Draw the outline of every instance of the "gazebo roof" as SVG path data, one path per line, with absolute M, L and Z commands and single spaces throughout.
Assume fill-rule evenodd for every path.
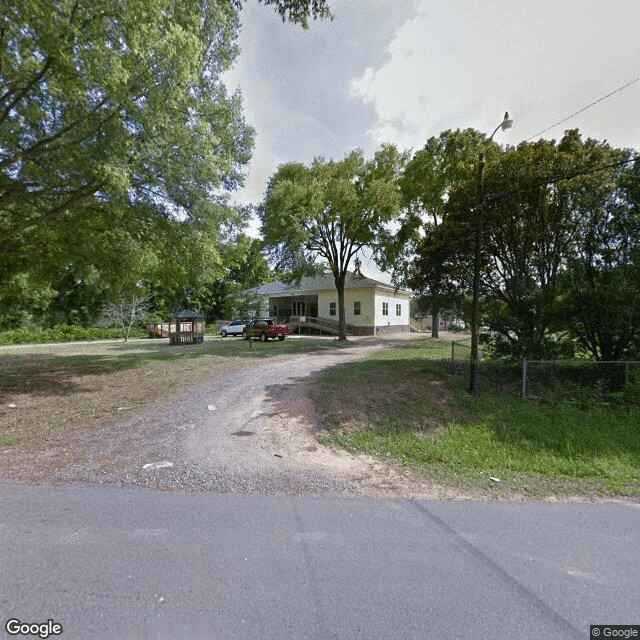
M 182 320 L 191 319 L 204 319 L 205 316 L 192 310 L 186 309 L 179 311 L 173 312 L 170 317 L 173 318 Z

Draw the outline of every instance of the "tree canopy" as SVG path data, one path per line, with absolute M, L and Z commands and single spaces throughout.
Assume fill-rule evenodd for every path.
M 96 6 L 67 0 L 17 0 L 4 14 L 1 36 L 0 101 L 0 239 L 4 247 L 3 278 L 26 268 L 50 270 L 52 265 L 76 256 L 80 263 L 94 244 L 110 249 L 147 235 L 157 218 L 203 221 L 214 214 L 215 199 L 241 183 L 243 166 L 249 159 L 254 132 L 242 120 L 240 95 L 228 95 L 220 77 L 236 56 L 237 11 L 230 2 L 151 0 L 121 0 Z
M 257 0 L 266 5 L 274 5 L 276 10 L 281 17 L 283 21 L 288 21 L 299 24 L 304 28 L 308 28 L 309 19 L 332 19 L 333 15 L 326 1 L 327 0 Z
M 477 170 L 478 150 L 486 143 L 486 136 L 473 129 L 443 131 L 439 136 L 430 138 L 422 149 L 416 152 L 405 168 L 399 182 L 402 196 L 402 212 L 397 225 L 387 233 L 381 251 L 382 265 L 392 269 L 395 282 L 414 291 L 421 306 L 432 311 L 432 336 L 438 337 L 439 313 L 442 308 L 461 308 L 461 284 L 465 271 L 456 248 L 455 229 L 451 227 L 446 205 L 450 192 L 459 186 L 471 183 Z
M 379 149 L 371 160 L 365 160 L 363 153 L 358 150 L 351 152 L 341 161 L 327 161 L 323 158 L 316 158 L 309 166 L 299 163 L 289 163 L 280 166 L 269 182 L 265 197 L 259 209 L 265 243 L 272 253 L 278 268 L 296 280 L 319 269 L 318 258 L 329 268 L 334 278 L 338 296 L 339 340 L 346 340 L 344 297 L 345 278 L 350 265 L 355 263 L 362 248 L 375 246 L 385 225 L 397 215 L 400 199 L 397 180 L 406 158 L 393 145 L 385 145 Z
M 623 247 L 609 232 L 595 221 L 612 220 L 613 210 L 629 211 L 629 203 L 623 205 L 624 193 L 617 185 L 632 152 L 613 148 L 609 144 L 588 138 L 584 141 L 577 130 L 566 132 L 560 141 L 525 142 L 502 151 L 497 150 L 487 163 L 485 178 L 484 223 L 481 288 L 483 296 L 484 321 L 494 333 L 494 347 L 499 354 L 533 359 L 556 357 L 564 350 L 557 337 L 562 334 L 574 333 L 584 320 L 577 320 L 579 287 L 567 289 L 568 282 L 578 285 L 578 275 L 584 271 L 585 255 L 601 256 L 608 252 L 622 259 Z M 467 183 L 452 191 L 447 204 L 457 235 L 471 236 L 478 201 L 474 183 Z M 620 226 L 628 231 L 633 227 L 629 215 L 624 220 L 618 216 Z M 609 297 L 608 307 L 628 308 L 620 297 L 615 305 Z M 467 242 L 467 264 L 471 262 L 471 242 Z M 587 249 L 587 244 L 596 242 L 597 252 Z M 583 336 L 582 345 L 592 351 Z M 593 308 L 598 304 L 593 300 L 588 307 Z M 616 326 L 608 321 L 609 328 Z
M 115 0 L 99 4 L 65 0 L 18 0 L 3 6 L 0 29 L 0 296 L 11 297 L 19 286 L 39 286 L 44 293 L 70 269 L 82 280 L 98 275 L 116 293 L 141 279 L 177 277 L 176 287 L 185 272 L 180 265 L 219 261 L 218 248 L 222 240 L 221 226 L 241 225 L 243 216 L 225 205 L 229 192 L 242 184 L 244 168 L 252 152 L 254 132 L 244 121 L 240 93 L 229 94 L 221 78 L 238 56 L 237 37 L 242 0 Z M 306 27 L 310 19 L 331 17 L 325 0 L 258 0 L 276 10 L 282 18 Z M 163 261 L 179 267 L 170 271 L 163 268 Z
M 640 198 L 640 163 L 637 159 L 633 165 L 614 171 L 610 179 L 611 188 L 598 205 L 587 208 L 581 217 L 575 255 L 570 257 L 562 283 L 565 288 L 565 303 L 572 326 L 572 333 L 586 350 L 599 360 L 611 361 L 640 356 Z

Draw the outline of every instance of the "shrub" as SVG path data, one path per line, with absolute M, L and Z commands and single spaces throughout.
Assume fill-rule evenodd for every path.
M 536 346 L 536 350 L 533 354 L 524 341 L 516 339 L 514 335 L 511 340 L 506 336 L 497 332 L 480 334 L 480 343 L 486 345 L 486 351 L 491 358 L 502 360 L 520 361 L 523 357 L 534 360 L 563 360 L 574 359 L 578 355 L 579 347 L 577 341 L 563 334 L 556 334 L 543 337 Z
M 61 342 L 84 341 L 107 339 L 122 339 L 122 328 L 86 328 L 74 325 L 58 325 L 49 329 L 36 329 L 29 331 L 22 329 L 9 330 L 0 333 L 0 345 Z M 134 328 L 131 332 L 131 337 L 143 337 L 147 335 L 145 328 Z

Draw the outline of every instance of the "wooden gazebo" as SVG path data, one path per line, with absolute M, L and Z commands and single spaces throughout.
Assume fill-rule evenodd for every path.
M 171 345 L 178 344 L 195 344 L 204 342 L 205 326 L 205 316 L 191 310 L 188 309 L 175 312 L 169 318 L 171 329 L 169 336 Z

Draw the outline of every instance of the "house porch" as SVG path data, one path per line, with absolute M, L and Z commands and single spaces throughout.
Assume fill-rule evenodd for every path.
M 318 295 L 292 295 L 290 296 L 279 296 L 269 297 L 269 316 L 276 318 L 280 322 L 287 322 L 291 316 L 299 317 L 304 316 L 318 317 Z

